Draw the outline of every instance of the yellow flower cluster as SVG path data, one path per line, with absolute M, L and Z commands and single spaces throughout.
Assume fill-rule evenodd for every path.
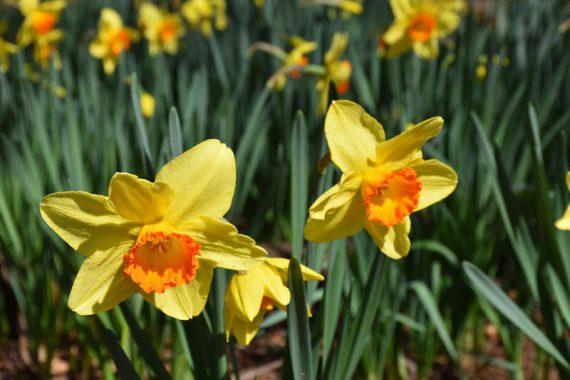
M 214 268 L 220 267 L 236 271 L 226 288 L 224 316 L 227 340 L 231 334 L 242 344 L 248 344 L 256 334 L 266 312 L 276 307 L 284 310 L 292 298 L 287 287 L 288 259 L 267 258 L 267 253 L 250 238 L 240 234 L 223 217 L 230 207 L 236 183 L 236 166 L 233 152 L 218 140 L 207 140 L 164 165 L 152 183 L 129 173 L 116 173 L 111 179 L 107 197 L 79 191 L 58 192 L 45 196 L 40 206 L 41 215 L 48 226 L 73 248 L 85 257 L 69 296 L 69 308 L 80 314 L 91 314 L 108 310 L 134 294 L 141 294 L 147 301 L 174 318 L 188 319 L 200 314 L 206 304 Z M 444 120 L 435 117 L 409 128 L 398 136 L 387 140 L 382 126 L 358 105 L 347 100 L 332 103 L 325 121 L 325 130 L 332 160 L 343 173 L 339 183 L 327 191 L 311 206 L 305 232 L 307 240 L 322 242 L 352 236 L 364 227 L 384 254 L 395 259 L 407 256 L 409 249 L 410 215 L 448 196 L 456 187 L 457 175 L 450 167 L 436 160 L 423 160 L 421 151 L 423 143 L 440 133 Z M 303 280 L 324 280 L 323 276 L 302 265 Z

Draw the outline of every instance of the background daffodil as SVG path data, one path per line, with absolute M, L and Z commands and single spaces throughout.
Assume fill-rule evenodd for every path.
M 555 225 L 558 229 L 565 230 L 570 230 L 570 204 L 566 209 L 564 214 L 561 218 L 556 221 Z M 566 181 L 569 192 L 570 190 L 570 172 L 568 172 L 566 177 Z
M 138 32 L 131 28 L 124 26 L 120 15 L 114 10 L 109 8 L 102 9 L 98 25 L 98 30 L 96 38 L 92 41 L 89 47 L 90 54 L 94 57 L 103 61 L 103 69 L 108 76 L 114 72 L 120 56 L 122 52 L 130 50 L 132 42 L 138 40 L 139 36 Z
M 324 113 L 327 109 L 329 98 L 329 87 L 332 80 L 338 94 L 342 94 L 349 90 L 349 81 L 352 71 L 352 66 L 348 60 L 338 61 L 346 49 L 348 42 L 348 33 L 335 33 L 332 41 L 331 46 L 325 55 L 324 60 L 325 73 L 318 80 L 316 88 L 320 94 L 320 98 L 318 108 L 318 113 Z
M 178 50 L 179 38 L 185 35 L 185 30 L 180 15 L 176 13 L 169 13 L 159 8 L 155 5 L 151 3 L 144 3 L 139 10 L 139 23 L 143 29 L 143 35 L 148 40 L 149 46 L 149 55 L 154 56 L 163 51 L 171 55 L 176 54 Z
M 282 90 L 286 83 L 286 77 L 284 72 L 287 72 L 290 77 L 295 79 L 299 78 L 302 74 L 301 70 L 298 69 L 290 70 L 294 67 L 302 67 L 307 65 L 309 61 L 305 55 L 317 49 L 317 43 L 313 41 L 309 41 L 297 36 L 290 37 L 290 43 L 294 48 L 287 54 L 277 47 L 275 48 L 280 50 L 281 54 L 277 55 L 282 61 L 283 67 L 267 82 L 273 90 Z
M 411 49 L 420 57 L 426 59 L 435 59 L 439 53 L 438 40 L 448 35 L 457 29 L 460 23 L 460 13 L 465 9 L 464 2 L 459 0 L 390 0 L 391 8 L 395 18 L 394 22 L 382 37 L 387 49 L 386 54 L 389 58 L 399 55 Z
M 226 0 L 186 0 L 181 7 L 181 12 L 188 22 L 194 29 L 199 28 L 204 36 L 208 38 L 212 35 L 212 26 L 213 24 L 218 31 L 226 30 L 228 22 L 227 17 Z
M 233 152 L 217 140 L 207 140 L 170 161 L 158 172 L 155 182 L 150 182 L 127 173 L 116 173 L 110 181 L 108 197 L 79 191 L 54 193 L 44 197 L 40 207 L 42 218 L 58 235 L 85 258 L 73 285 L 68 303 L 70 308 L 80 314 L 92 314 L 107 310 L 134 294 L 139 293 L 148 301 L 167 314 L 177 319 L 188 319 L 200 313 L 206 302 L 214 268 L 218 266 L 233 270 L 247 270 L 264 260 L 266 252 L 249 237 L 238 234 L 234 226 L 220 218 L 228 211 L 234 193 L 236 172 Z
M 421 150 L 422 144 L 439 134 L 444 122 L 439 116 L 429 119 L 406 130 L 394 138 L 386 140 L 382 125 L 355 103 L 348 101 L 333 101 L 325 119 L 325 132 L 332 160 L 343 173 L 340 182 L 321 195 L 310 208 L 305 233 L 307 240 L 321 242 L 338 239 L 354 235 L 364 227 L 369 233 L 380 250 L 389 257 L 396 259 L 406 256 L 410 249 L 409 233 L 411 225 L 409 215 L 445 198 L 456 188 L 457 176 L 453 169 L 437 160 L 423 160 Z
M 59 14 L 67 5 L 67 1 L 58 0 L 54 0 L 42 2 L 38 0 L 20 0 L 18 4 L 21 12 L 25 18 L 18 32 L 16 39 L 17 43 L 22 47 L 27 46 L 32 43 L 36 43 L 42 37 L 54 31 L 59 18 Z
M 226 334 L 228 340 L 231 333 L 241 344 L 248 345 L 257 333 L 265 313 L 275 307 L 285 309 L 290 301 L 290 294 L 287 283 L 289 260 L 281 258 L 268 258 L 263 264 L 254 267 L 244 273 L 237 273 L 233 275 L 226 289 L 224 307 L 224 315 Z M 300 265 L 304 281 L 315 280 L 323 281 L 324 277 L 305 266 Z

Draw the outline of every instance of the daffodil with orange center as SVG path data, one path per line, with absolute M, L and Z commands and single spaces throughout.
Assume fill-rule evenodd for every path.
M 396 259 L 406 256 L 410 248 L 409 234 L 411 226 L 410 215 L 427 207 L 445 198 L 456 189 L 457 176 L 453 169 L 437 160 L 423 160 L 421 148 L 426 141 L 438 135 L 443 125 L 441 117 L 434 117 L 407 129 L 398 136 L 387 140 L 382 125 L 355 103 L 348 101 L 333 101 L 325 120 L 325 132 L 332 162 L 336 164 L 342 172 L 340 182 L 320 196 L 311 207 L 305 230 L 305 239 L 316 242 L 323 242 L 353 236 L 363 228 L 367 230 L 380 250 L 389 257 Z
M 92 56 L 103 61 L 103 66 L 104 70 L 107 75 L 114 73 L 117 64 L 122 53 L 130 50 L 132 43 L 138 40 L 139 36 L 138 32 L 131 28 L 124 26 L 120 15 L 114 10 L 110 8 L 104 8 L 101 13 L 98 25 L 97 37 L 90 43 L 89 50 Z
M 189 319 L 201 312 L 206 302 L 214 267 L 220 267 L 244 272 L 265 261 L 266 252 L 247 236 L 238 234 L 236 228 L 221 218 L 229 209 L 234 192 L 236 171 L 233 152 L 217 140 L 207 140 L 168 162 L 158 173 L 153 183 L 127 173 L 116 173 L 110 181 L 108 197 L 77 191 L 53 193 L 44 197 L 40 207 L 42 217 L 51 229 L 85 258 L 73 285 L 68 303 L 71 309 L 82 315 L 97 313 L 110 309 L 130 296 L 138 293 L 166 314 L 179 319 Z
M 54 28 L 59 20 L 59 16 L 61 12 L 67 5 L 67 1 L 59 0 L 53 0 L 41 2 L 38 0 L 19 0 L 18 5 L 21 12 L 25 18 L 18 32 L 16 39 L 18 45 L 25 47 L 32 43 L 37 43 L 39 39 L 55 31 L 62 34 L 61 30 Z
M 276 54 L 273 54 L 282 60 L 282 67 L 269 82 L 273 90 L 282 90 L 286 83 L 286 77 L 285 72 L 290 77 L 294 79 L 300 78 L 302 74 L 301 68 L 305 66 L 309 63 L 309 59 L 305 56 L 309 53 L 317 49 L 317 44 L 313 41 L 308 41 L 298 36 L 290 37 L 290 43 L 293 47 L 291 51 L 287 53 L 277 47 L 275 47 Z
M 263 264 L 252 268 L 246 272 L 234 274 L 225 290 L 224 315 L 226 334 L 227 340 L 232 334 L 241 344 L 248 345 L 255 336 L 267 311 L 271 310 L 275 307 L 285 310 L 290 301 L 290 294 L 287 283 L 289 260 L 281 258 L 268 258 Z M 305 266 L 301 265 L 301 269 L 304 280 L 324 280 L 324 277 Z
M 151 3 L 145 3 L 140 7 L 139 14 L 139 23 L 143 29 L 143 35 L 147 40 L 149 44 L 149 55 L 154 56 L 163 51 L 171 55 L 177 54 L 178 49 L 179 39 L 185 35 L 185 30 L 180 15 L 175 13 L 169 13 L 159 8 L 155 5 Z
M 570 204 L 566 209 L 562 217 L 556 221 L 555 225 L 558 229 L 565 230 L 570 230 Z M 566 178 L 566 182 L 568 190 L 570 191 L 570 172 L 568 172 Z
M 420 57 L 426 59 L 435 59 L 439 53 L 439 39 L 447 36 L 457 29 L 461 20 L 460 13 L 465 9 L 465 1 L 461 0 L 389 0 L 395 19 L 392 25 L 382 37 L 382 43 L 386 45 L 386 54 L 389 58 L 397 56 L 411 49 Z
M 352 71 L 352 66 L 348 60 L 339 60 L 346 49 L 348 42 L 348 33 L 335 33 L 331 45 L 324 58 L 324 66 L 325 70 L 324 74 L 320 76 L 316 86 L 317 90 L 320 94 L 320 98 L 317 111 L 322 114 L 326 111 L 329 101 L 329 88 L 331 81 L 335 86 L 338 94 L 343 94 L 349 90 L 349 81 Z
M 218 30 L 221 31 L 226 29 L 228 24 L 226 0 L 186 0 L 182 5 L 180 10 L 182 14 L 191 26 L 195 29 L 199 28 L 204 36 L 207 38 L 211 37 L 213 26 Z

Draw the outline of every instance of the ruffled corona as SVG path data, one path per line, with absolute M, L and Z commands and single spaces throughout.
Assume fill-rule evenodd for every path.
M 408 31 L 409 36 L 412 41 L 423 42 L 430 40 L 435 29 L 437 24 L 435 19 L 432 15 L 425 13 L 420 13 L 413 17 L 411 21 L 409 26 Z
M 200 253 L 200 245 L 189 236 L 172 232 L 147 230 L 142 230 L 136 244 L 129 252 L 124 255 L 124 274 L 128 276 L 147 293 L 162 293 L 167 289 L 180 285 L 185 285 L 195 278 L 199 264 L 197 258 Z
M 111 52 L 114 57 L 118 57 L 124 51 L 128 51 L 131 45 L 131 41 L 130 37 L 128 33 L 125 29 L 122 29 L 117 32 L 109 42 L 109 48 Z
M 55 13 L 39 11 L 34 13 L 32 17 L 32 25 L 35 31 L 38 35 L 42 35 L 46 34 L 52 30 L 57 22 L 58 18 Z
M 388 227 L 396 225 L 400 223 L 415 210 L 418 205 L 422 184 L 418 179 L 415 171 L 409 167 L 399 170 L 387 173 L 378 171 L 374 171 L 367 176 L 364 186 L 362 188 L 362 195 L 368 220 L 375 222 L 379 222 Z

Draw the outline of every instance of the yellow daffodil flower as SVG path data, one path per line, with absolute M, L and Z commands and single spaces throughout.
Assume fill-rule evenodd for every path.
M 149 46 L 149 55 L 154 56 L 163 51 L 171 55 L 176 54 L 178 50 L 179 38 L 184 36 L 185 32 L 180 15 L 162 10 L 152 3 L 145 3 L 140 7 L 139 14 L 139 23 L 143 29 L 143 35 L 148 40 Z
M 334 7 L 340 9 L 344 18 L 348 18 L 352 15 L 358 15 L 362 13 L 363 9 L 362 0 L 314 0 L 314 4 L 319 5 L 324 5 Z
M 106 311 L 137 292 L 166 314 L 178 319 L 188 319 L 199 314 L 206 303 L 214 267 L 221 267 L 242 272 L 265 261 L 266 252 L 247 236 L 238 234 L 235 227 L 222 219 L 230 206 L 234 191 L 236 170 L 233 152 L 218 140 L 207 140 L 165 164 L 156 176 L 155 182 L 150 182 L 128 173 L 117 173 L 111 178 L 108 197 L 79 191 L 60 192 L 47 195 L 40 205 L 41 215 L 48 226 L 73 248 L 86 257 L 74 282 L 68 302 L 69 307 L 79 314 L 85 315 Z
M 188 22 L 193 28 L 200 28 L 203 35 L 208 38 L 212 35 L 212 23 L 218 31 L 226 30 L 228 22 L 227 17 L 226 0 L 186 0 L 181 7 L 181 12 Z
M 305 55 L 317 49 L 317 44 L 313 41 L 309 41 L 297 36 L 290 38 L 290 42 L 293 48 L 289 53 L 283 53 L 282 58 L 283 66 L 268 82 L 271 88 L 275 90 L 282 90 L 286 83 L 286 76 L 282 73 L 287 71 L 287 75 L 295 79 L 300 78 L 302 74 L 301 70 L 297 69 L 290 70 L 291 68 L 305 66 L 310 62 Z
M 151 118 L 154 114 L 155 104 L 155 98 L 149 93 L 145 91 L 143 91 L 141 95 L 141 109 L 143 116 L 147 118 Z
M 556 221 L 555 225 L 558 229 L 565 230 L 570 230 L 570 204 L 566 209 L 564 214 L 561 218 Z M 566 177 L 566 181 L 569 192 L 570 190 L 570 172 L 568 172 Z
M 98 30 L 96 38 L 92 41 L 89 47 L 90 54 L 94 57 L 103 61 L 103 69 L 108 76 L 114 72 L 120 56 L 122 52 L 130 50 L 131 43 L 138 40 L 139 36 L 138 32 L 131 28 L 124 26 L 120 15 L 114 10 L 110 8 L 104 8 L 101 13 L 98 25 Z
M 426 59 L 435 59 L 439 53 L 438 40 L 448 35 L 457 29 L 460 23 L 461 1 L 455 0 L 390 0 L 390 5 L 395 17 L 394 22 L 382 38 L 387 48 L 386 54 L 388 58 L 394 57 L 412 49 L 420 57 Z
M 244 273 L 237 273 L 233 275 L 226 289 L 225 296 L 224 316 L 226 333 L 226 339 L 229 339 L 230 334 L 235 336 L 241 344 L 248 345 L 254 337 L 259 329 L 262 320 L 266 312 L 276 307 L 285 310 L 290 301 L 290 294 L 287 283 L 289 260 L 281 258 L 268 258 L 263 264 L 254 267 Z M 301 269 L 304 280 L 324 280 L 324 277 L 305 266 L 301 265 Z
M 309 211 L 309 218 L 305 227 L 305 239 L 316 242 L 323 242 L 353 236 L 364 227 L 382 252 L 393 259 L 402 258 L 408 254 L 410 247 L 409 233 L 411 225 L 409 216 L 414 212 L 421 210 L 445 198 L 456 189 L 457 176 L 453 169 L 439 161 L 422 159 L 421 146 L 428 140 L 438 135 L 444 122 L 439 116 L 429 119 L 406 130 L 394 138 L 386 140 L 382 125 L 355 103 L 341 100 L 332 103 L 325 120 L 325 132 L 332 160 L 343 173 L 340 182 L 327 191 L 314 202 Z
M 342 94 L 348 91 L 349 87 L 349 81 L 352 71 L 352 66 L 348 60 L 338 61 L 346 49 L 348 42 L 348 33 L 335 33 L 332 41 L 331 46 L 325 55 L 324 62 L 325 72 L 318 81 L 316 87 L 320 94 L 320 98 L 318 108 L 318 113 L 324 113 L 327 109 L 329 98 L 329 88 L 331 81 L 334 83 L 338 94 Z
M 10 57 L 18 52 L 18 46 L 7 41 L 0 37 L 0 70 L 4 73 L 8 72 L 10 65 Z
M 25 18 L 17 34 L 16 39 L 18 45 L 25 47 L 50 33 L 56 31 L 55 27 L 59 19 L 59 14 L 67 6 L 67 1 L 59 0 L 53 0 L 41 2 L 38 0 L 19 0 L 19 9 Z

